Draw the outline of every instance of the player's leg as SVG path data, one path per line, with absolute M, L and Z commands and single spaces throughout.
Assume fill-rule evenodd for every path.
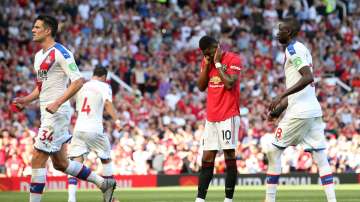
M 266 182 L 267 182 L 266 187 L 266 202 L 275 202 L 276 198 L 277 187 L 279 179 L 281 172 L 281 155 L 284 149 L 289 146 L 299 144 L 303 138 L 304 134 L 308 133 L 310 127 L 308 123 L 309 121 L 305 119 L 288 118 L 284 117 L 280 122 L 275 132 L 275 138 L 274 140 L 266 152 L 268 160 L 268 168 Z
M 333 175 L 328 161 L 327 156 L 324 150 L 317 150 L 319 151 L 314 151 L 312 152 L 314 161 L 317 163 L 319 171 L 320 178 L 325 191 L 325 192 L 327 199 L 328 202 L 336 202 L 335 187 L 333 181 Z
M 63 145 L 60 150 L 52 155 L 51 158 L 55 169 L 59 170 L 69 175 L 74 176 L 80 179 L 91 182 L 97 185 L 101 190 L 104 194 L 104 201 L 109 202 L 111 201 L 113 192 L 116 186 L 116 184 L 115 180 L 111 179 L 105 179 L 94 172 L 93 172 L 88 168 L 84 165 L 76 161 L 71 160 L 67 159 L 66 151 Z
M 277 187 L 279 179 L 279 177 L 281 173 L 281 155 L 283 151 L 283 149 L 277 147 L 272 144 L 270 144 L 266 153 L 268 160 L 268 168 L 266 176 L 266 202 L 275 202 L 276 198 Z
M 32 153 L 32 161 L 31 159 L 32 173 L 30 187 L 30 202 L 40 202 L 45 185 L 46 181 L 46 163 L 49 157 L 49 154 L 45 152 L 39 150 L 35 148 Z
M 209 185 L 213 177 L 214 169 L 214 163 L 217 152 L 217 150 L 212 150 L 208 151 L 203 151 L 202 164 L 200 172 L 198 186 L 198 190 L 197 197 L 195 202 L 204 202 L 206 197 Z
M 68 147 L 68 158 L 72 160 L 76 161 L 82 164 L 84 160 L 83 156 L 89 152 L 89 151 L 86 144 L 82 139 L 83 137 L 83 133 L 81 132 L 75 131 L 70 144 Z M 76 202 L 76 193 L 77 189 L 78 179 L 74 176 L 69 175 L 68 178 L 68 201 L 71 202 Z
M 237 169 L 236 160 L 235 149 L 227 149 L 229 150 L 224 150 L 224 155 L 226 167 L 226 171 L 225 188 L 225 198 L 224 202 L 232 202 L 233 197 L 236 183 L 237 179 Z
M 224 151 L 224 155 L 226 167 L 225 190 L 225 197 L 224 202 L 232 202 L 237 178 L 237 172 L 236 159 L 235 150 L 237 146 L 238 139 L 238 135 L 240 124 L 240 116 L 234 116 L 224 121 L 217 123 L 217 127 L 219 135 L 220 148 Z
M 307 151 L 311 151 L 314 161 L 317 165 L 319 170 L 319 174 L 328 202 L 336 202 L 335 187 L 333 181 L 333 177 L 331 168 L 329 164 L 327 156 L 325 150 L 326 146 L 326 142 L 324 134 L 324 124 L 321 117 L 316 117 L 311 122 L 312 126 L 310 131 L 304 138 L 303 142 L 304 146 Z
M 203 150 L 202 163 L 198 183 L 198 190 L 197 197 L 195 202 L 204 202 L 205 200 L 208 188 L 213 176 L 214 168 L 214 163 L 217 152 L 219 150 L 219 146 L 218 137 L 215 125 L 215 123 L 206 121 L 205 126 L 205 130 L 203 136 L 203 138 L 201 144 Z
M 76 202 L 76 195 L 78 180 L 76 177 L 69 175 L 68 178 L 68 202 Z M 80 156 L 76 157 L 70 158 L 71 160 L 76 161 L 80 163 L 83 163 L 84 159 L 82 156 Z
M 88 133 L 88 136 L 92 138 L 87 142 L 88 149 L 95 152 L 100 159 L 102 163 L 103 170 L 103 174 L 102 172 L 104 178 L 113 178 L 113 167 L 111 159 L 111 145 L 108 137 L 104 134 L 93 133 L 91 134 Z

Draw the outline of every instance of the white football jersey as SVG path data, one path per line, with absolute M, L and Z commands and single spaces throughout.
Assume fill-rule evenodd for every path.
M 315 88 L 313 83 L 307 86 L 302 90 L 298 92 L 288 96 L 288 106 L 286 110 L 286 116 L 294 118 L 305 118 L 318 117 L 322 116 L 322 112 L 321 107 L 316 97 Z M 303 66 L 308 66 L 312 69 L 312 57 L 309 50 L 301 43 L 297 41 L 292 41 L 287 47 L 285 51 L 285 61 L 284 65 L 286 82 L 286 88 L 288 89 L 298 82 L 302 76 L 299 71 Z
M 39 98 L 40 102 L 41 114 L 45 114 L 45 107 L 63 95 L 67 88 L 69 77 L 72 82 L 82 77 L 77 66 L 72 53 L 62 45 L 60 43 L 56 43 L 54 46 L 45 51 L 41 50 L 36 53 L 34 61 L 34 68 L 37 74 L 36 85 L 40 92 Z M 67 100 L 57 111 L 70 111 L 70 104 Z
M 76 107 L 78 114 L 77 120 L 75 126 L 74 131 L 91 132 L 99 133 L 103 133 L 103 117 L 104 105 L 106 100 L 112 102 L 112 92 L 110 86 L 106 83 L 96 80 L 91 80 L 86 82 L 76 95 Z

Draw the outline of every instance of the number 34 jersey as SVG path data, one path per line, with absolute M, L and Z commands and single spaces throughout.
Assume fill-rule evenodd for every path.
M 104 107 L 106 100 L 112 103 L 112 92 L 110 87 L 107 83 L 96 80 L 91 80 L 86 82 L 76 95 L 76 109 L 78 113 L 77 120 L 75 126 L 74 131 L 91 132 L 99 133 L 99 134 L 103 133 L 103 115 Z

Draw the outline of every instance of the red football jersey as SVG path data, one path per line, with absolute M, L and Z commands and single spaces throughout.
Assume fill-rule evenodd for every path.
M 207 120 L 213 122 L 223 121 L 229 118 L 240 114 L 239 108 L 240 106 L 240 94 L 239 77 L 232 89 L 226 90 L 224 85 L 214 64 L 211 64 L 211 69 L 209 73 L 208 91 L 207 98 Z M 221 64 L 226 67 L 226 73 L 230 75 L 235 74 L 240 75 L 241 63 L 240 57 L 236 54 L 231 52 L 224 52 L 221 60 Z M 201 72 L 204 67 L 204 58 L 201 64 Z

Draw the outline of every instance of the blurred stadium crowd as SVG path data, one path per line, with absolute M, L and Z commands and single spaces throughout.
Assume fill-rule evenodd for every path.
M 360 99 L 359 95 L 360 77 L 360 7 L 355 0 L 337 1 L 342 4 L 333 11 L 322 0 L 270 0 L 216 0 L 212 1 L 198 0 L 189 1 L 181 0 L 138 1 L 122 0 L 107 1 L 99 0 L 60 0 L 56 1 L 4 0 L 0 9 L 0 175 L 15 176 L 24 176 L 32 174 L 30 166 L 32 146 L 32 138 L 36 135 L 39 124 L 38 102 L 33 103 L 21 113 L 12 113 L 9 104 L 14 97 L 31 92 L 34 87 L 35 72 L 32 67 L 33 55 L 40 48 L 31 42 L 32 21 L 40 13 L 55 15 L 61 22 L 58 40 L 73 52 L 81 71 L 90 71 L 96 66 L 102 66 L 118 76 L 136 91 L 141 91 L 141 95 L 127 91 L 115 81 L 109 81 L 113 89 L 114 102 L 124 127 L 116 128 L 111 121 L 105 120 L 105 131 L 111 140 L 115 174 L 173 174 L 198 172 L 201 161 L 201 150 L 199 144 L 204 127 L 206 94 L 198 91 L 196 84 L 201 56 L 198 48 L 198 39 L 207 33 L 218 37 L 223 48 L 240 54 L 243 62 L 241 78 L 241 128 L 237 154 L 238 173 L 257 173 L 265 171 L 267 162 L 264 151 L 277 123 L 269 123 L 264 119 L 268 101 L 284 88 L 284 76 L 282 66 L 284 54 L 275 37 L 278 20 L 289 15 L 295 16 L 303 23 L 299 40 L 304 42 L 312 51 L 318 98 L 323 108 L 330 163 L 334 172 L 360 172 Z M 312 164 L 311 156 L 299 147 L 287 148 L 282 158 L 283 172 L 302 171 L 316 172 L 316 166 Z M 223 158 L 216 158 L 216 173 L 223 173 L 225 166 Z M 86 163 L 96 169 L 100 163 L 91 152 Z M 327 78 L 338 78 L 352 90 L 348 91 L 333 82 L 328 82 Z M 49 175 L 60 175 L 49 163 Z M 74 114 L 72 124 L 77 118 Z

